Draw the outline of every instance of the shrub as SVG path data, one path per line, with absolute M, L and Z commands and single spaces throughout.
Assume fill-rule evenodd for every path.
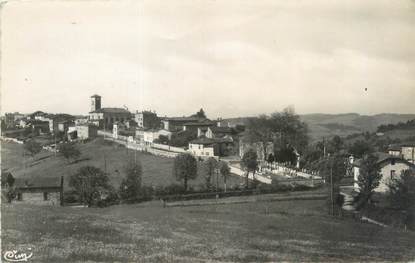
M 84 166 L 79 169 L 77 173 L 71 176 L 69 181 L 69 185 L 74 188 L 80 197 L 80 201 L 85 204 L 89 206 L 93 206 L 99 201 L 105 198 L 111 194 L 108 192 L 113 190 L 109 184 L 109 179 L 107 175 L 100 169 L 92 166 Z

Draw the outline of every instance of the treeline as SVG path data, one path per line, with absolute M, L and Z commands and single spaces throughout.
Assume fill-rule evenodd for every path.
M 404 122 L 400 122 L 396 124 L 392 124 L 382 125 L 378 126 L 377 131 L 378 132 L 385 132 L 393 130 L 398 129 L 406 130 L 415 129 L 415 119 Z

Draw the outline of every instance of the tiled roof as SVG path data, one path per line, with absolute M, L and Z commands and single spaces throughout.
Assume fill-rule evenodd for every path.
M 233 133 L 234 130 L 230 127 L 218 127 L 217 126 L 209 128 L 213 131 L 211 132 L 218 133 Z
M 203 136 L 191 141 L 190 143 L 193 144 L 209 145 L 217 143 L 228 143 L 232 142 L 232 139 L 226 138 L 207 138 Z
M 102 108 L 95 111 L 90 112 L 93 113 L 123 113 L 127 114 L 131 113 L 127 110 L 123 108 Z
M 202 119 L 198 118 L 199 117 L 165 117 L 161 119 L 164 119 L 162 120 L 171 121 L 176 121 L 187 122 L 185 121 L 192 122 L 196 122 Z
M 46 187 L 44 188 L 51 187 L 60 187 L 60 180 L 62 180 L 58 177 L 38 177 L 36 178 L 16 178 L 14 184 L 15 188 L 24 188 L 22 189 L 29 188 L 41 188 Z
M 393 160 L 404 163 L 408 164 L 410 166 L 415 168 L 415 165 L 405 160 L 398 156 L 389 155 L 389 154 L 381 152 L 377 152 L 373 154 L 378 158 L 378 159 L 377 163 L 380 164 L 388 160 Z M 353 163 L 354 166 L 360 167 L 361 163 L 362 160 L 360 158 Z
M 192 122 L 186 123 L 182 125 L 186 126 L 210 126 L 215 125 L 215 123 L 211 121 L 207 120 L 206 121 Z

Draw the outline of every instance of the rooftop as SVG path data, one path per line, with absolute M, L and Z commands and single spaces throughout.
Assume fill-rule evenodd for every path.
M 400 162 L 405 163 L 414 168 L 415 168 L 415 165 L 402 158 L 398 156 L 391 155 L 387 153 L 379 152 L 374 153 L 374 154 L 378 159 L 377 163 L 380 164 L 388 160 L 394 160 Z M 358 159 L 352 164 L 355 166 L 359 167 L 361 164 L 362 159 Z
M 196 117 L 165 117 L 161 119 L 163 119 L 164 120 L 169 121 L 173 121 L 190 122 L 197 122 L 201 120 L 203 120 L 203 119 Z
M 127 110 L 123 108 L 102 108 L 91 112 L 92 113 L 123 113 L 127 114 L 131 113 Z
M 209 138 L 202 136 L 196 139 L 191 141 L 190 143 L 193 144 L 210 145 L 217 143 L 221 143 L 232 142 L 232 139 L 226 138 Z
M 213 131 L 211 132 L 218 133 L 233 133 L 234 130 L 230 127 L 218 127 L 217 126 L 209 128 Z
M 43 188 L 56 187 L 60 187 L 60 180 L 62 180 L 58 177 L 38 177 L 34 178 L 15 178 L 14 186 L 17 188 Z

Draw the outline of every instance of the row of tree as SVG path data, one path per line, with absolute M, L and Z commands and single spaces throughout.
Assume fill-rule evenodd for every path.
M 303 153 L 307 147 L 309 139 L 308 136 L 308 128 L 306 124 L 300 120 L 300 116 L 296 114 L 294 109 L 292 107 L 288 107 L 281 112 L 275 112 L 270 115 L 261 115 L 258 117 L 249 118 L 247 122 L 245 134 L 242 141 L 249 144 L 257 143 L 261 144 L 262 153 L 265 159 L 270 162 L 276 161 L 279 162 L 288 162 L 294 164 L 296 160 L 296 153 Z M 273 151 L 269 152 L 269 145 L 271 142 Z

